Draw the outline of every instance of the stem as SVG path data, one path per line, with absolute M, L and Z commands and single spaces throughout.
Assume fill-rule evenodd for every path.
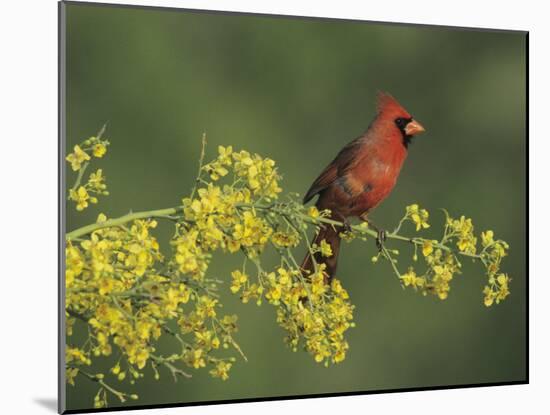
M 73 191 L 77 189 L 81 183 L 83 176 L 89 164 L 89 162 L 85 162 L 80 169 L 76 180 L 72 188 L 70 189 L 73 190 Z
M 78 373 L 82 375 L 92 381 L 96 382 L 113 394 L 122 402 L 126 402 L 126 396 L 128 396 L 128 394 L 119 391 L 115 389 L 105 382 L 100 378 L 87 372 L 82 370 L 83 369 L 78 368 Z
M 216 323 L 217 323 L 220 328 L 228 337 L 229 338 L 232 345 L 238 352 L 241 356 L 245 362 L 249 362 L 246 356 L 240 347 L 233 338 L 230 331 L 220 322 L 218 318 L 214 317 L 212 321 Z
M 150 218 L 167 219 L 174 220 L 173 215 L 183 212 L 183 206 L 179 206 L 170 208 L 130 213 L 126 215 L 99 223 L 90 224 L 72 231 L 66 234 L 66 240 L 69 241 L 82 236 L 104 228 L 120 226 L 128 222 L 140 219 Z M 289 214 L 288 210 L 285 210 L 286 205 L 282 204 L 259 205 L 241 204 L 236 208 L 247 209 L 254 209 L 270 211 L 282 216 L 286 218 Z M 344 227 L 344 223 L 324 217 L 313 218 L 305 214 L 298 212 L 292 213 L 298 216 L 305 222 L 315 225 L 322 223 L 338 227 Z M 420 246 L 424 243 L 424 238 L 406 237 L 393 232 L 386 234 L 386 238 L 411 243 Z M 476 259 L 481 259 L 481 255 L 464 252 L 451 248 L 441 243 L 433 243 L 433 246 L 448 252 L 454 252 L 460 255 Z M 353 225 L 349 227 L 356 232 L 376 238 L 379 234 L 375 231 L 358 225 Z
M 400 281 L 401 275 L 392 257 L 385 246 L 382 245 L 382 253 L 383 255 L 390 263 L 394 272 Z
M 97 133 L 96 137 L 97 139 L 101 139 L 106 130 L 108 122 L 106 122 L 102 127 L 98 133 Z
M 344 226 L 344 223 L 323 217 L 313 218 L 307 215 L 300 213 L 296 214 L 306 222 L 317 225 L 321 223 L 332 225 L 336 227 L 340 227 Z M 405 237 L 394 232 L 386 234 L 386 239 L 392 239 L 412 243 L 419 246 L 423 244 L 424 238 Z M 476 259 L 481 259 L 481 254 L 473 254 L 453 249 L 441 243 L 433 243 L 434 247 L 439 248 L 448 252 L 454 252 L 460 255 Z M 262 206 L 255 205 L 254 208 L 261 210 L 269 210 L 280 215 L 285 215 L 289 212 L 283 212 L 283 204 L 277 205 L 268 205 Z M 357 232 L 377 238 L 378 234 L 376 231 L 356 225 L 353 225 L 349 227 Z M 241 205 L 242 208 L 253 207 L 250 205 Z
M 152 218 L 166 219 L 167 216 L 171 216 L 179 213 L 183 211 L 183 206 L 169 208 L 131 213 L 126 215 L 99 223 L 90 224 L 74 230 L 66 234 L 66 240 L 70 241 L 81 236 L 89 234 L 100 229 L 119 226 L 131 221 L 139 219 Z
M 198 170 L 194 186 L 191 192 L 190 199 L 193 199 L 194 195 L 199 184 L 201 180 L 202 171 L 205 154 L 205 151 L 207 142 L 206 137 L 206 133 L 203 133 L 201 143 L 201 152 L 200 154 Z
M 184 340 L 182 338 L 179 334 L 173 331 L 168 327 L 165 325 L 162 326 L 162 327 L 164 331 L 178 340 L 182 347 L 182 349 L 186 349 L 187 348 L 192 346 Z
M 193 376 L 176 367 L 172 364 L 166 359 L 160 356 L 152 355 L 151 356 L 152 360 L 153 360 L 158 363 L 163 365 L 168 369 L 169 369 L 176 383 L 178 379 L 177 376 L 178 375 L 188 378 L 190 378 Z

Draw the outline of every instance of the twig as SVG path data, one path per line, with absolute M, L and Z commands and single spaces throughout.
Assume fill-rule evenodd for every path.
M 97 376 L 98 375 L 93 375 L 77 367 L 78 371 L 78 373 L 82 375 L 92 381 L 96 382 L 102 386 L 104 388 L 116 396 L 121 402 L 125 402 L 127 396 L 131 396 L 131 395 L 119 391 L 115 389 L 104 381 L 102 378 Z
M 169 369 L 176 383 L 178 379 L 177 376 L 178 375 L 188 378 L 190 378 L 193 376 L 189 374 L 171 364 L 171 363 L 164 358 L 159 356 L 153 355 L 151 355 L 151 358 L 156 362 L 163 365 Z
M 89 162 L 85 162 L 80 169 L 76 180 L 74 184 L 71 189 L 73 191 L 74 191 L 78 188 L 81 183 L 83 176 L 89 164 Z
M 203 133 L 201 143 L 201 152 L 199 160 L 199 165 L 196 179 L 193 187 L 191 193 L 190 198 L 193 199 L 194 195 L 201 180 L 202 171 L 205 154 L 206 144 L 207 144 L 206 133 Z

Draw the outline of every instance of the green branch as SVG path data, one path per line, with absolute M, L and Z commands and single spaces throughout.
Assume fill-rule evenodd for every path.
M 98 230 L 111 227 L 121 226 L 129 222 L 139 219 L 151 218 L 177 220 L 183 218 L 175 216 L 183 212 L 183 206 L 178 206 L 170 208 L 130 213 L 120 217 L 107 220 L 103 222 L 91 224 L 74 230 L 66 234 L 66 240 L 70 241 Z M 296 215 L 300 217 L 303 221 L 317 226 L 322 224 L 329 225 L 336 227 L 342 227 L 346 225 L 342 222 L 336 221 L 329 218 L 323 217 L 314 218 L 302 213 L 289 210 L 290 205 L 283 203 L 265 205 L 259 205 L 243 204 L 236 207 L 244 210 L 251 209 L 255 209 L 267 211 L 281 216 Z M 422 246 L 426 239 L 422 238 L 399 235 L 394 231 L 385 235 L 387 239 L 411 243 L 417 246 Z M 481 255 L 464 252 L 450 247 L 439 242 L 432 242 L 434 248 L 439 248 L 445 251 L 455 253 L 459 255 L 476 259 L 481 259 Z M 352 225 L 348 227 L 359 234 L 366 235 L 376 238 L 378 236 L 378 232 L 360 225 Z
M 165 219 L 181 212 L 183 208 L 181 205 L 177 207 L 130 213 L 121 217 L 107 220 L 103 222 L 91 224 L 76 229 L 66 234 L 66 240 L 69 241 L 91 233 L 97 230 L 105 228 L 121 226 L 128 222 L 140 219 L 153 218 Z
M 342 227 L 346 225 L 342 222 L 336 221 L 328 218 L 322 217 L 315 218 L 298 212 L 298 216 L 306 222 L 316 225 L 323 224 L 331 225 L 335 227 Z M 424 244 L 425 238 L 410 237 L 400 235 L 395 232 L 385 234 L 386 238 L 411 243 L 420 246 Z M 476 259 L 481 259 L 481 255 L 464 252 L 449 247 L 439 242 L 437 243 L 433 243 L 433 248 L 439 248 L 443 250 Z M 256 209 L 267 210 L 277 214 L 284 215 L 288 214 L 289 212 L 285 210 L 286 205 L 282 204 L 272 204 L 274 205 L 258 206 L 252 206 Z M 352 225 L 348 227 L 359 234 L 368 235 L 375 238 L 379 235 L 375 230 L 366 228 L 360 225 Z

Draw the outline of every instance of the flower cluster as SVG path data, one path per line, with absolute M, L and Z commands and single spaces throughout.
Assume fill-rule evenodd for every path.
M 440 240 L 434 240 L 416 237 L 409 240 L 415 245 L 414 261 L 418 260 L 417 250 L 420 249 L 426 265 L 426 271 L 418 275 L 413 267 L 409 267 L 406 273 L 398 276 L 404 287 L 411 287 L 425 295 L 433 294 L 442 300 L 446 299 L 450 290 L 450 283 L 454 276 L 461 273 L 461 264 L 459 256 L 480 260 L 485 267 L 488 278 L 488 284 L 483 288 L 484 304 L 488 306 L 501 301 L 509 295 L 509 286 L 510 278 L 505 274 L 499 273 L 500 265 L 502 258 L 507 255 L 508 244 L 501 240 L 494 241 L 494 231 L 481 232 L 482 250 L 478 253 L 477 240 L 472 219 L 462 216 L 457 219 L 452 217 L 445 211 L 446 219 L 443 234 Z M 407 207 L 405 215 L 401 220 L 394 234 L 400 229 L 402 224 L 408 220 L 414 223 L 417 231 L 430 226 L 427 222 L 429 215 L 428 210 L 420 209 L 417 203 Z M 389 250 L 382 252 L 392 261 L 397 261 L 391 257 Z
M 235 293 L 240 292 L 242 301 L 246 303 L 252 298 L 260 305 L 262 297 L 277 308 L 277 321 L 287 334 L 285 341 L 296 352 L 301 344 L 312 355 L 317 362 L 332 363 L 338 363 L 344 360 L 349 346 L 344 336 L 347 329 L 353 326 L 353 306 L 349 301 L 348 293 L 342 286 L 339 280 L 335 279 L 328 285 L 325 281 L 324 264 L 320 264 L 316 273 L 303 278 L 301 270 L 294 268 L 279 267 L 273 272 L 258 271 L 257 282 L 251 282 L 251 278 L 244 272 L 237 270 L 232 273 L 233 281 L 230 290 Z
M 164 366 L 173 375 L 189 376 L 176 365 L 194 368 L 209 366 L 211 375 L 225 380 L 233 359 L 213 355 L 222 345 L 226 348 L 232 346 L 239 350 L 233 338 L 236 328 L 234 316 L 217 316 L 218 304 L 212 293 L 212 283 L 206 279 L 196 280 L 193 267 L 170 269 L 161 272 L 156 268 L 164 262 L 158 242 L 151 232 L 158 225 L 154 219 L 136 220 L 126 227 L 104 227 L 93 231 L 89 237 L 78 242 L 68 241 L 66 251 L 66 295 L 67 335 L 69 340 L 77 321 L 89 327 L 89 338 L 82 347 L 71 346 L 67 348 L 67 383 L 74 385 L 75 376 L 81 373 L 86 377 L 80 366 L 90 364 L 93 358 L 116 355 L 111 372 L 118 381 L 133 383 L 143 376 L 143 370 L 149 365 L 159 377 L 158 366 Z M 163 356 L 157 353 L 155 345 L 162 335 L 174 337 L 180 344 L 180 350 L 169 356 Z M 96 395 L 95 406 L 100 407 L 105 406 L 107 387 Z M 173 262 L 176 264 L 181 253 L 176 243 Z M 97 225 L 107 224 L 107 218 L 100 214 Z M 170 321 L 177 322 L 178 332 L 171 329 Z M 126 395 L 117 391 L 121 402 Z M 180 236 L 175 239 L 179 243 Z
M 202 169 L 198 182 L 202 185 L 190 197 L 184 198 L 176 216 L 175 233 L 170 242 L 172 253 L 166 258 L 161 254 L 159 244 L 152 233 L 158 222 L 151 218 L 133 220 L 128 224 L 114 224 L 101 213 L 93 230 L 83 239 L 68 240 L 66 250 L 66 297 L 67 335 L 70 339 L 75 325 L 84 324 L 88 326 L 89 339 L 81 346 L 71 345 L 67 359 L 67 382 L 73 385 L 78 374 L 89 377 L 81 366 L 90 364 L 95 357 L 117 355 L 110 372 L 119 381 L 133 383 L 142 377 L 147 366 L 151 366 L 156 378 L 160 377 L 158 367 L 164 367 L 174 376 L 189 376 L 181 367 L 206 368 L 213 377 L 226 380 L 236 358 L 218 355 L 222 350 L 232 348 L 245 357 L 234 338 L 237 316 L 219 315 L 218 308 L 217 280 L 208 277 L 207 273 L 212 254 L 219 249 L 232 253 L 243 251 L 248 258 L 258 258 L 269 242 L 281 247 L 295 246 L 299 241 L 298 235 L 286 226 L 273 226 L 253 204 L 261 200 L 275 200 L 280 192 L 279 178 L 273 161 L 243 151 L 234 153 L 231 148 L 220 147 L 218 157 Z M 181 347 L 171 355 L 163 356 L 156 351 L 156 342 L 165 335 L 175 338 Z M 112 391 L 121 401 L 128 396 L 110 386 L 102 386 L 94 402 L 97 407 L 106 406 L 107 391 Z M 103 190 L 102 170 L 92 174 L 83 189 Z M 216 182 L 232 170 L 233 182 L 219 186 Z M 79 146 L 80 174 L 86 168 L 88 160 L 80 154 L 83 149 Z M 202 178 L 202 171 L 211 177 L 210 183 Z M 77 151 L 68 161 L 76 161 Z
M 476 254 L 476 249 L 477 239 L 474 234 L 474 228 L 471 219 L 461 215 L 460 219 L 456 219 L 448 218 L 446 225 L 449 231 L 448 237 L 456 237 L 456 245 L 461 252 L 465 252 L 471 254 Z
M 509 283 L 511 279 L 507 274 L 499 272 L 502 259 L 506 256 L 509 248 L 508 244 L 504 241 L 494 239 L 494 233 L 491 229 L 481 234 L 482 248 L 481 257 L 486 267 L 486 271 L 488 279 L 488 285 L 485 286 L 483 291 L 484 297 L 484 304 L 488 307 L 494 303 L 498 303 L 506 298 L 509 294 Z
M 300 271 L 289 272 L 279 268 L 277 276 L 273 273 L 268 276 L 268 283 L 269 289 L 266 295 L 271 304 L 277 305 L 277 321 L 287 332 L 286 341 L 295 352 L 303 340 L 305 349 L 313 356 L 316 362 L 323 362 L 328 366 L 329 362 L 338 363 L 344 360 L 349 346 L 344 336 L 345 332 L 355 324 L 352 322 L 354 306 L 349 302 L 349 295 L 335 277 L 328 286 L 325 281 L 324 264 L 320 264 L 316 273 L 308 277 L 305 284 L 300 279 Z
M 282 190 L 279 186 L 280 177 L 275 168 L 275 162 L 268 158 L 263 158 L 257 154 L 251 154 L 246 151 L 234 152 L 231 146 L 226 147 L 218 146 L 218 158 L 202 167 L 208 173 L 212 181 L 216 181 L 225 176 L 229 173 L 230 168 L 233 172 L 233 186 L 242 181 L 245 182 L 246 186 L 255 196 L 259 196 L 268 200 L 275 198 Z
M 430 254 L 425 256 L 425 260 L 428 268 L 423 278 L 427 281 L 422 286 L 423 291 L 437 295 L 439 299 L 443 300 L 447 298 L 450 290 L 450 283 L 454 275 L 460 273 L 460 264 L 453 253 L 436 247 Z
M 293 351 L 304 349 L 318 362 L 327 365 L 344 361 L 349 348 L 345 333 L 353 325 L 353 309 L 348 293 L 336 277 L 327 282 L 324 264 L 314 258 L 332 258 L 333 248 L 324 240 L 311 244 L 306 231 L 328 225 L 344 227 L 331 219 L 330 212 L 302 206 L 297 195 L 290 194 L 280 202 L 281 180 L 273 160 L 221 145 L 214 160 L 200 166 L 195 188 L 177 207 L 129 214 L 112 220 L 100 213 L 97 222 L 67 233 L 65 254 L 66 316 L 66 382 L 74 386 L 78 377 L 90 379 L 100 385 L 93 404 L 99 408 L 107 406 L 110 393 L 124 403 L 127 399 L 138 399 L 137 395 L 118 391 L 108 380 L 132 385 L 151 370 L 157 380 L 164 370 L 175 379 L 191 377 L 185 370 L 207 370 L 212 377 L 227 380 L 236 359 L 227 349 L 246 358 L 236 341 L 237 316 L 219 314 L 223 297 L 219 292 L 220 280 L 209 275 L 210 262 L 216 253 L 242 254 L 242 268 L 232 271 L 228 291 L 239 296 L 243 302 L 268 303 L 275 307 L 277 324 L 285 330 L 285 341 Z M 407 238 L 397 234 L 403 224 L 411 221 L 417 232 L 430 228 L 428 211 L 415 204 L 408 207 L 397 227 L 388 237 L 413 243 L 415 262 L 420 249 L 427 270 L 418 274 L 411 266 L 405 274 L 399 274 L 394 256 L 399 251 L 387 249 L 382 240 L 376 260 L 381 256 L 389 260 L 403 286 L 444 299 L 448 296 L 451 281 L 461 268 L 459 257 L 464 256 L 481 261 L 486 268 L 488 283 L 483 291 L 486 306 L 502 301 L 509 293 L 509 277 L 499 271 L 501 262 L 509 247 L 504 241 L 496 240 L 492 231 L 482 232 L 479 252 L 472 222 L 469 218 L 453 219 L 447 215 L 443 236 L 438 240 L 417 237 Z M 75 147 L 66 159 L 78 176 L 68 195 L 79 211 L 98 201 L 92 194 L 107 194 L 103 171 L 99 168 L 81 185 L 85 170 L 93 157 L 104 157 L 109 142 L 101 138 L 103 131 Z M 174 224 L 174 233 L 164 254 L 154 234 L 158 220 L 168 220 Z M 341 235 L 347 242 L 379 235 L 364 223 L 346 227 Z M 307 274 L 300 268 L 292 250 L 302 243 L 313 258 L 314 272 Z M 110 361 L 109 373 L 93 373 L 89 371 L 99 357 Z M 273 249 L 280 260 L 273 268 L 262 262 L 262 253 Z M 158 343 L 165 336 L 173 339 L 174 349 L 160 353 Z M 88 334 L 85 342 L 77 345 L 75 332 Z
M 109 195 L 102 169 L 99 169 L 89 175 L 87 182 L 83 184 L 83 177 L 91 159 L 90 153 L 96 158 L 101 158 L 106 154 L 109 141 L 101 138 L 104 130 L 103 128 L 98 135 L 88 138 L 78 145 L 74 146 L 73 152 L 66 157 L 66 161 L 70 164 L 72 170 L 79 173 L 73 187 L 69 191 L 68 200 L 73 201 L 76 205 L 76 209 L 79 211 L 86 209 L 90 203 L 95 204 L 98 202 L 97 195 Z
M 304 222 L 291 223 L 286 219 L 269 214 L 259 206 L 259 202 L 276 200 L 280 191 L 278 175 L 273 161 L 244 151 L 236 152 L 230 147 L 219 146 L 217 159 L 202 167 L 212 181 L 196 191 L 196 197 L 183 199 L 183 222 L 174 243 L 177 253 L 175 257 L 176 265 L 200 278 L 206 271 L 211 254 L 218 248 L 231 253 L 242 251 L 246 260 L 255 263 L 258 271 L 254 283 L 244 269 L 232 272 L 231 292 L 240 293 L 243 303 L 253 300 L 259 305 L 265 300 L 277 307 L 277 322 L 288 331 L 287 341 L 295 351 L 302 341 L 305 348 L 318 361 L 338 363 L 344 359 L 348 345 L 344 338 L 344 333 L 351 324 L 353 306 L 349 303 L 347 293 L 336 279 L 331 286 L 325 285 L 322 268 L 314 275 L 304 279 L 297 267 L 280 267 L 274 272 L 263 271 L 258 258 L 268 245 L 272 245 L 288 263 L 297 261 L 291 256 L 289 248 L 297 246 L 301 240 L 297 229 L 308 227 Z M 323 240 L 319 245 L 310 247 L 314 252 L 319 251 L 324 257 L 332 256 L 330 245 Z M 301 205 L 294 204 L 295 211 L 288 213 L 295 219 L 305 212 Z M 308 218 L 323 217 L 314 207 L 308 210 Z M 230 183 L 225 185 L 218 184 L 223 177 L 231 177 Z

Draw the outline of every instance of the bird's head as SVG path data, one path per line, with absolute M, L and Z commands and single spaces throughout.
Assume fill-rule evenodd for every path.
M 387 129 L 392 130 L 401 135 L 405 148 L 409 144 L 414 136 L 425 131 L 424 127 L 409 114 L 398 102 L 398 101 L 389 94 L 384 92 L 379 92 L 377 97 L 378 121 Z

